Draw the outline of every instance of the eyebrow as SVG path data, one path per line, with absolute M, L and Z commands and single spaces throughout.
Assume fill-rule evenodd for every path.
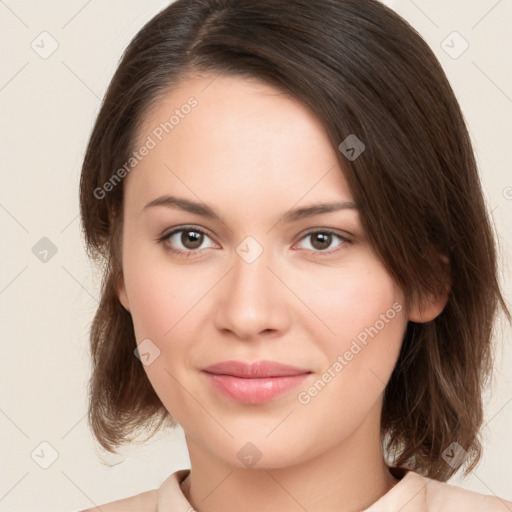
M 143 211 L 150 208 L 159 206 L 178 209 L 209 218 L 224 221 L 220 215 L 207 205 L 203 203 L 198 203 L 190 200 L 169 195 L 165 195 L 152 200 L 143 207 Z M 284 214 L 281 220 L 286 223 L 291 223 L 296 222 L 305 218 L 346 209 L 358 210 L 358 206 L 354 203 L 341 201 L 342 202 L 336 202 L 320 204 L 304 207 L 300 207 L 289 211 Z

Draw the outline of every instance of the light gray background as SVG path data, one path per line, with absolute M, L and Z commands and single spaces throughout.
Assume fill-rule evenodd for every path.
M 190 467 L 182 430 L 162 435 L 144 446 L 125 448 L 119 456 L 106 459 L 115 467 L 103 467 L 86 422 L 86 385 L 90 369 L 88 357 L 88 329 L 98 301 L 99 277 L 86 258 L 80 234 L 78 211 L 78 184 L 80 167 L 87 139 L 104 93 L 123 49 L 146 21 L 168 4 L 162 1 L 93 0 L 45 1 L 0 0 L 0 33 L 3 63 L 0 69 L 1 147 L 0 224 L 1 228 L 0 307 L 3 356 L 0 360 L 0 432 L 1 438 L 0 511 L 72 511 L 131 495 L 156 487 L 174 470 Z M 438 0 L 389 0 L 389 4 L 421 33 L 439 58 L 457 94 L 475 145 L 486 197 L 501 241 L 502 278 L 505 292 L 510 298 L 511 284 L 510 262 L 512 235 L 512 179 L 510 151 L 512 130 L 511 0 L 446 1 Z M 486 395 L 485 457 L 472 476 L 464 480 L 456 476 L 451 482 L 476 491 L 512 499 L 512 364 L 511 329 L 502 322 L 497 341 L 497 364 L 494 385 Z M 48 237 L 58 250 L 41 262 L 31 250 L 42 237 Z M 52 450 L 41 442 L 49 443 L 58 457 L 46 470 L 40 466 L 51 463 Z M 465 43 L 455 31 L 470 45 L 457 59 Z M 53 44 L 59 47 L 48 56 Z

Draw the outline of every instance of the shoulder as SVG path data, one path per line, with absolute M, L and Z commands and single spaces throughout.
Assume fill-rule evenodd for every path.
M 364 512 L 395 512 L 399 510 L 405 512 L 512 512 L 512 502 L 493 495 L 486 495 L 461 488 L 461 487 L 432 479 L 415 472 L 406 470 L 405 474 L 396 485 L 369 508 Z
M 429 512 L 466 512 L 470 510 L 474 512 L 499 512 L 512 511 L 512 502 L 494 495 L 490 495 L 482 494 L 472 491 L 444 482 L 429 479 L 425 479 L 426 484 L 425 491 Z
M 146 491 L 142 493 L 122 499 L 114 501 L 84 510 L 79 512 L 157 512 L 158 494 L 158 489 L 153 489 L 155 490 Z
M 160 506 L 160 510 L 193 510 L 183 494 L 180 485 L 184 478 L 190 473 L 190 469 L 182 469 L 176 471 L 169 476 L 161 483 L 159 488 L 146 491 L 139 494 L 93 507 L 79 512 L 158 512 Z

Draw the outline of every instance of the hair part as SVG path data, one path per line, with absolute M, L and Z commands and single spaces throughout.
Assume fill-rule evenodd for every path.
M 438 60 L 420 35 L 395 12 L 374 0 L 289 0 L 177 0 L 149 21 L 128 45 L 108 88 L 86 150 L 80 182 L 80 210 L 88 256 L 104 264 L 101 301 L 93 321 L 90 336 L 93 370 L 89 385 L 89 424 L 102 447 L 113 453 L 134 432 L 145 428 L 155 433 L 165 420 L 176 425 L 152 388 L 139 360 L 134 355 L 136 343 L 131 316 L 120 304 L 116 286 L 122 273 L 121 243 L 123 199 L 123 180 L 100 200 L 93 194 L 128 160 L 147 114 L 167 92 L 186 78 L 202 74 L 238 76 L 259 80 L 295 97 L 310 107 L 322 122 L 334 148 L 353 133 L 366 145 L 365 150 L 354 162 L 337 153 L 347 182 L 357 204 L 368 240 L 391 276 L 404 292 L 408 306 L 414 297 L 422 298 L 442 292 L 450 281 L 449 299 L 442 313 L 429 323 L 408 323 L 398 361 L 386 388 L 381 419 L 383 441 L 391 464 L 405 466 L 444 482 L 457 470 L 443 461 L 442 452 L 454 441 L 467 451 L 466 474 L 476 465 L 482 452 L 478 436 L 483 417 L 482 390 L 492 367 L 491 337 L 498 305 L 511 318 L 498 284 L 495 240 L 487 213 L 470 138 L 458 103 Z

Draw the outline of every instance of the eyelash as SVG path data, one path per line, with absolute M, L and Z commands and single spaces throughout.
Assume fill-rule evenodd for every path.
M 157 239 L 156 241 L 164 246 L 165 250 L 171 253 L 189 258 L 190 257 L 194 257 L 203 249 L 187 250 L 186 251 L 170 247 L 167 243 L 170 238 L 177 233 L 189 231 L 193 231 L 211 238 L 206 231 L 196 226 L 184 226 L 165 234 Z M 345 244 L 351 244 L 352 241 L 338 233 L 329 229 L 315 229 L 304 234 L 300 240 L 301 240 L 311 235 L 319 233 L 333 235 L 341 240 L 342 244 L 335 249 L 330 251 L 322 250 L 314 250 L 302 249 L 312 253 L 316 257 L 323 257 L 330 256 L 344 249 Z

